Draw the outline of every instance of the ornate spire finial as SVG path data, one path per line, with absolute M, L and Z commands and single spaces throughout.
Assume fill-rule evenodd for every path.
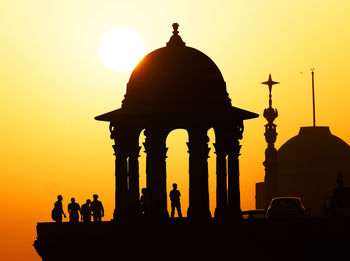
M 272 198 L 278 196 L 278 173 L 277 164 L 278 166 L 277 157 L 277 151 L 274 145 L 277 137 L 277 133 L 276 129 L 277 125 L 273 122 L 278 116 L 278 110 L 272 107 L 272 97 L 271 93 L 272 89 L 272 86 L 279 83 L 272 80 L 271 73 L 267 81 L 261 83 L 269 86 L 269 107 L 265 109 L 263 115 L 265 119 L 266 117 L 267 123 L 265 126 L 265 131 L 264 135 L 267 143 L 267 147 L 265 151 L 265 161 L 262 163 L 265 167 L 265 203 L 267 207 Z
M 168 43 L 167 42 L 167 46 L 173 46 L 171 47 L 177 46 L 177 47 L 181 46 L 185 46 L 185 43 L 184 43 L 179 35 L 178 29 L 179 25 L 178 23 L 174 23 L 172 24 L 173 30 L 173 34 L 170 39 Z
M 272 90 L 272 86 L 276 84 L 279 84 L 279 82 L 276 82 L 272 80 L 271 73 L 269 75 L 268 81 L 262 82 L 262 84 L 268 85 L 269 89 L 269 104 L 271 108 L 272 104 L 272 93 L 271 95 Z
M 273 146 L 273 144 L 275 141 L 277 133 L 276 132 L 276 126 L 273 122 L 278 116 L 278 111 L 272 107 L 272 97 L 271 93 L 272 89 L 272 85 L 279 84 L 279 82 L 273 81 L 270 73 L 268 80 L 269 81 L 262 82 L 262 84 L 268 85 L 269 89 L 269 106 L 268 108 L 264 110 L 264 112 L 263 116 L 267 119 L 268 123 L 266 126 L 266 131 L 265 135 L 267 139 L 266 139 L 269 144 Z
M 172 24 L 173 30 L 173 34 L 178 35 L 179 32 L 178 31 L 179 24 L 178 23 L 174 23 Z

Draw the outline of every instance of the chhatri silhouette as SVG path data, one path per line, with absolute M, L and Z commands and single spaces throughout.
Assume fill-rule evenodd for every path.
M 239 182 L 239 154 L 241 146 L 239 142 L 242 138 L 243 128 L 243 120 L 255 118 L 257 114 L 231 106 L 231 100 L 226 90 L 226 84 L 220 71 L 213 61 L 203 53 L 185 45 L 178 32 L 178 24 L 174 23 L 173 28 L 173 34 L 166 46 L 158 49 L 145 56 L 134 69 L 127 85 L 127 90 L 121 108 L 96 117 L 97 120 L 110 122 L 111 137 L 114 141 L 116 186 L 115 204 L 115 218 L 120 220 L 134 218 L 139 214 L 139 165 L 138 160 L 140 147 L 139 140 L 140 133 L 145 130 L 146 139 L 144 145 L 146 153 L 146 183 L 150 203 L 149 216 L 155 220 L 166 219 L 170 216 L 167 211 L 166 170 L 166 138 L 172 130 L 180 128 L 187 130 L 189 138 L 188 144 L 189 154 L 189 207 L 186 215 L 191 219 L 201 220 L 210 218 L 208 184 L 208 168 L 207 161 L 209 152 L 207 131 L 213 127 L 215 134 L 215 151 L 217 159 L 217 201 L 215 216 L 241 216 Z
M 37 223 L 37 238 L 33 245 L 44 261 L 69 260 L 111 260 L 125 257 L 138 260 L 164 258 L 166 254 L 175 254 L 186 260 L 241 258 L 245 260 L 279 260 L 283 259 L 308 260 L 315 260 L 319 257 L 334 257 L 334 250 L 345 249 L 348 244 L 345 237 L 350 233 L 350 224 L 345 220 L 334 223 L 330 220 L 311 223 L 307 220 L 296 220 L 285 223 L 241 219 L 239 180 L 239 153 L 243 130 L 243 121 L 259 115 L 232 106 L 226 88 L 225 82 L 218 68 L 210 58 L 201 52 L 185 45 L 178 33 L 178 24 L 173 24 L 173 34 L 165 47 L 156 50 L 145 56 L 132 72 L 121 108 L 99 116 L 95 119 L 110 122 L 111 137 L 114 141 L 116 186 L 114 220 L 100 222 L 103 212 L 102 205 L 87 201 L 81 208 L 84 222 L 75 223 L 63 222 Z M 167 197 L 172 195 L 166 191 L 166 139 L 169 132 L 179 127 L 188 131 L 189 165 L 189 207 L 187 211 L 188 218 L 178 219 L 170 219 L 167 210 Z M 217 181 L 215 218 L 211 218 L 209 207 L 208 176 L 207 158 L 209 150 L 207 132 L 209 128 L 214 128 L 215 138 Z M 139 196 L 139 135 L 145 129 L 146 171 L 146 187 Z M 58 201 L 57 206 L 62 220 L 62 202 Z M 179 195 L 177 191 L 173 199 L 175 209 Z M 266 131 L 275 128 L 273 118 Z M 94 218 L 95 222 L 91 222 L 91 213 L 95 214 Z M 345 194 L 339 188 L 336 193 Z

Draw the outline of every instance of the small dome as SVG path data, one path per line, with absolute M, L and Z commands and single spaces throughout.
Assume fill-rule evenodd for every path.
M 154 108 L 155 110 L 170 111 L 185 107 L 190 110 L 192 108 L 196 110 L 209 110 L 212 108 L 227 108 L 231 107 L 231 101 L 226 90 L 226 84 L 220 71 L 214 62 L 206 55 L 198 50 L 186 46 L 178 34 L 176 25 L 172 36 L 166 46 L 158 49 L 145 56 L 134 69 L 129 80 L 125 97 L 122 107 L 129 108 Z
M 306 205 L 311 207 L 311 211 L 316 215 L 322 215 L 321 211 L 323 202 L 327 196 L 336 185 L 337 174 L 340 170 L 344 176 L 345 182 L 350 181 L 350 146 L 345 142 L 339 138 L 331 134 L 329 127 L 301 127 L 298 135 L 292 138 L 282 145 L 278 151 L 278 172 L 279 194 L 282 196 L 297 196 L 302 197 Z

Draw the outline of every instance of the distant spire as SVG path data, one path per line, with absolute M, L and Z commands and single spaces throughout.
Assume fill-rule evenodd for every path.
M 313 108 L 313 127 L 316 127 L 316 123 L 315 108 L 315 99 L 314 84 L 314 68 L 311 69 L 312 79 L 312 92 Z
M 183 41 L 179 35 L 178 29 L 179 25 L 178 23 L 174 23 L 172 24 L 173 30 L 173 34 L 170 39 L 168 43 L 167 42 L 167 46 L 175 47 L 181 46 L 185 46 L 185 42 L 183 42 Z
M 267 143 L 267 147 L 265 151 L 265 161 L 262 163 L 265 167 L 265 204 L 267 207 L 272 198 L 278 195 L 278 173 L 277 164 L 278 166 L 277 157 L 277 151 L 274 145 L 277 137 L 277 131 L 276 129 L 277 125 L 273 122 L 278 116 L 278 110 L 272 107 L 272 86 L 280 83 L 272 80 L 271 73 L 267 81 L 261 83 L 269 86 L 269 107 L 265 109 L 263 115 L 267 122 L 265 126 L 265 131 L 264 135 Z
M 276 84 L 279 84 L 279 82 L 276 82 L 272 80 L 271 73 L 269 75 L 268 81 L 262 82 L 262 84 L 268 85 L 269 89 L 269 106 L 272 107 L 272 93 L 271 95 L 272 90 L 272 86 Z

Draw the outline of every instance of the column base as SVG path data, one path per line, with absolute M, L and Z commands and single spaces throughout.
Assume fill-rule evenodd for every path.
M 187 212 L 187 216 L 190 220 L 195 221 L 208 221 L 212 218 L 211 213 L 209 210 L 200 210 L 194 211 L 189 208 Z
M 149 217 L 148 215 L 148 220 L 152 222 L 158 223 L 161 222 L 165 222 L 169 220 L 169 215 L 168 211 L 161 211 L 163 212 L 154 213 L 150 213 Z
M 214 214 L 216 219 L 224 219 L 228 217 L 228 213 L 227 208 L 223 207 L 218 207 L 215 209 L 215 213 Z
M 242 218 L 242 213 L 241 209 L 229 209 L 228 211 L 228 215 L 231 221 L 232 220 L 241 220 Z

